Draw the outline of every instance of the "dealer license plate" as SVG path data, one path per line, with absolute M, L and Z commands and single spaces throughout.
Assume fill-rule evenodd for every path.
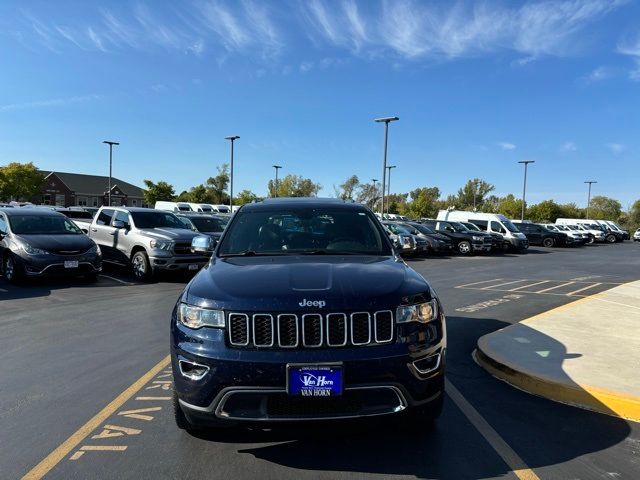
M 79 264 L 79 262 L 77 261 L 64 261 L 64 268 L 78 268 Z
M 290 395 L 306 397 L 331 397 L 341 395 L 343 390 L 343 371 L 341 365 L 289 365 L 287 369 L 288 381 L 288 392 Z

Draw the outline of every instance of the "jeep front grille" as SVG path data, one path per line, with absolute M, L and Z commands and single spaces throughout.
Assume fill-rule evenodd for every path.
M 333 313 L 323 314 L 315 313 L 299 315 L 295 314 L 274 314 L 262 313 L 256 314 L 228 313 L 229 343 L 235 347 L 264 348 L 306 348 L 359 346 L 389 343 L 394 340 L 394 317 L 390 310 L 374 312 Z

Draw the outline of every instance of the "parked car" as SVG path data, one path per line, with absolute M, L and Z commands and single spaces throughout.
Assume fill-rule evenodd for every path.
M 564 225 L 548 224 L 540 224 L 544 227 L 552 231 L 566 234 L 566 235 L 572 239 L 575 244 L 583 245 L 589 242 L 589 234 L 578 231 L 571 230 L 571 229 Z
M 459 222 L 469 230 L 486 234 L 490 234 L 492 238 L 492 250 L 498 251 L 506 249 L 510 247 L 510 242 L 506 241 L 505 240 L 503 235 L 498 233 L 492 232 L 486 232 L 482 230 L 476 225 L 470 222 Z
M 528 222 L 513 221 L 513 223 L 520 231 L 526 235 L 531 245 L 540 245 L 548 248 L 558 246 L 565 246 L 574 244 L 573 239 L 564 233 L 556 232 L 548 229 L 541 225 Z
M 491 236 L 483 233 L 481 234 L 472 232 L 462 225 L 455 222 L 444 221 L 429 219 L 422 219 L 421 223 L 426 225 L 437 232 L 449 237 L 455 245 L 458 252 L 464 255 L 469 255 L 475 252 L 487 252 L 491 250 L 493 241 Z
M 93 220 L 93 215 L 89 212 L 83 209 L 70 207 L 66 208 L 57 207 L 53 209 L 71 219 L 82 229 L 84 233 L 88 233 L 89 227 Z
M 556 222 L 556 225 L 562 225 L 576 231 L 580 231 L 587 234 L 591 237 L 593 237 L 594 242 L 599 242 L 601 243 L 605 241 L 605 232 L 598 228 L 594 229 L 585 224 L 580 224 L 560 223 Z
M 638 228 L 634 234 L 633 238 L 634 242 L 636 241 L 640 241 L 640 227 L 639 230 Z
M 369 209 L 361 204 L 315 198 L 309 199 L 274 198 L 243 206 L 233 217 L 216 248 L 212 262 L 192 279 L 181 295 L 171 315 L 170 336 L 175 422 L 178 427 L 189 430 L 202 426 L 214 428 L 229 422 L 272 422 L 390 416 L 414 426 L 427 424 L 440 415 L 443 402 L 446 337 L 445 316 L 436 294 L 425 279 L 398 258 L 382 226 Z M 194 238 L 193 248 L 201 253 L 210 252 L 214 242 L 208 237 Z M 284 218 L 300 229 L 285 233 L 279 223 Z
M 189 229 L 177 216 L 170 212 L 137 207 L 101 207 L 90 227 L 89 236 L 101 247 L 105 260 L 131 266 L 134 276 L 141 281 L 150 281 L 158 271 L 185 270 L 196 271 L 208 263 L 209 258 L 191 252 L 191 241 L 200 234 Z
M 610 230 L 610 227 L 601 225 L 598 221 L 589 219 L 580 219 L 558 218 L 555 223 L 558 224 L 562 224 L 579 225 L 595 234 L 595 241 L 604 241 L 608 243 L 615 243 L 624 239 L 624 235 Z M 601 232 L 601 235 L 598 235 L 594 232 Z
M 603 223 L 607 225 L 610 229 L 621 234 L 622 234 L 623 240 L 627 240 L 630 239 L 630 233 L 619 226 L 616 222 L 610 221 L 604 220 L 606 221 L 600 221 L 601 225 Z
M 229 217 L 217 215 L 211 215 L 199 213 L 177 213 L 176 215 L 185 225 L 185 226 L 193 231 L 208 235 L 215 239 L 217 241 L 220 237 L 229 220 Z
M 470 222 L 477 226 L 483 231 L 493 234 L 495 233 L 503 235 L 504 239 L 509 242 L 510 246 L 513 250 L 520 251 L 525 250 L 529 247 L 529 242 L 524 234 L 518 230 L 516 226 L 511 221 L 501 214 L 497 214 L 476 212 L 451 210 L 440 210 L 438 214 L 438 220 L 465 222 Z
M 429 243 L 429 251 L 435 253 L 443 253 L 441 254 L 451 253 L 454 249 L 454 245 L 451 239 L 446 236 L 436 232 L 426 225 L 415 222 L 400 223 L 411 229 L 410 232 L 415 235 L 425 238 Z
M 429 251 L 429 242 L 423 237 L 412 233 L 411 229 L 406 226 L 396 222 L 384 221 L 383 224 L 393 233 L 397 235 L 403 234 L 404 235 L 409 235 L 414 237 L 415 249 L 410 253 L 417 255 L 426 255 Z
M 383 228 L 392 242 L 392 243 L 400 255 L 404 256 L 408 256 L 415 255 L 416 247 L 416 238 L 412 235 L 402 234 L 396 234 L 391 231 L 386 225 L 382 225 Z
M 36 277 L 46 275 L 54 275 L 73 276 L 82 275 L 94 279 L 102 269 L 101 249 L 77 227 L 72 220 L 57 212 L 49 210 L 28 208 L 1 208 L 0 213 L 0 258 L 2 262 L 2 272 L 6 280 L 15 282 L 27 277 Z

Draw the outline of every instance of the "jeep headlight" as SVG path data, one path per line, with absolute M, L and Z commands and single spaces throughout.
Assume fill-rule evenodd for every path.
M 173 242 L 169 241 L 164 241 L 151 240 L 150 245 L 152 249 L 157 249 L 162 250 L 169 251 L 171 250 L 173 246 Z
M 35 247 L 34 247 L 27 243 L 23 243 L 25 244 L 22 244 L 22 249 L 29 255 L 47 255 L 50 253 L 46 251 Z
M 414 305 L 402 306 L 397 307 L 396 322 L 399 323 L 418 322 L 423 323 L 427 323 L 436 319 L 438 315 L 437 299 L 432 299 L 431 301 Z
M 99 256 L 103 255 L 102 254 L 100 247 L 96 244 L 94 243 L 89 249 L 87 252 L 87 253 L 92 254 L 96 254 Z
M 472 236 L 472 240 L 477 241 L 479 241 L 483 240 L 483 237 L 479 236 Z
M 204 326 L 220 328 L 225 328 L 225 317 L 223 311 L 204 308 L 186 304 L 187 303 L 180 303 L 177 312 L 177 318 L 180 323 L 192 329 L 197 329 Z

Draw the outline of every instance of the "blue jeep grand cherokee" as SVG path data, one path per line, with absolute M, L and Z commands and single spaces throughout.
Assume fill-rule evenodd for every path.
M 406 419 L 431 421 L 441 413 L 444 391 L 445 317 L 436 294 L 423 277 L 407 266 L 395 251 L 384 230 L 370 210 L 362 205 L 330 199 L 296 199 L 286 198 L 245 205 L 235 214 L 222 236 L 209 263 L 188 284 L 173 311 L 171 326 L 171 353 L 174 381 L 174 406 L 176 423 L 180 428 L 191 429 L 204 425 L 213 426 L 232 421 L 283 421 L 350 418 L 393 414 Z M 213 249 L 211 238 L 199 237 L 193 244 L 196 250 Z

